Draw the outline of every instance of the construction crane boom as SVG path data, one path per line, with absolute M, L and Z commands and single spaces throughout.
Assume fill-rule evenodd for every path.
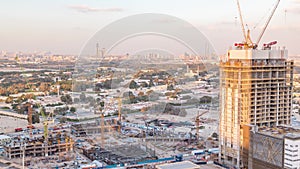
M 246 33 L 244 22 L 243 19 L 240 5 L 239 0 L 237 0 L 237 4 L 239 12 L 241 24 L 242 29 L 244 37 L 243 47 L 244 46 L 246 48 L 256 48 L 256 45 L 254 44 L 253 43 L 250 36 L 250 31 L 248 28 Z
M 197 140 L 198 142 L 199 140 L 199 136 L 200 122 L 200 117 L 205 114 L 209 112 L 210 111 L 205 111 L 200 114 L 199 115 L 199 110 L 195 119 L 196 128 Z
M 121 133 L 121 127 L 122 121 L 121 123 L 122 119 L 122 115 L 121 111 L 122 105 L 122 98 L 120 97 L 115 98 L 117 99 L 118 103 L 118 119 L 119 123 L 118 128 L 118 132 Z
M 105 126 L 104 112 L 102 112 L 101 115 L 100 127 L 102 128 L 100 128 L 101 134 L 101 147 L 104 148 L 105 146 L 105 139 L 104 135 L 105 129 L 104 130 Z
M 260 34 L 256 43 L 256 45 L 258 45 L 264 34 L 273 16 L 280 2 L 280 0 L 278 0 L 273 10 L 272 11 L 272 12 L 267 21 L 264 27 L 263 28 L 262 32 Z
M 40 109 L 40 112 L 43 118 L 44 131 L 44 135 L 45 151 L 45 156 L 48 156 L 48 148 L 47 146 L 49 145 L 48 140 L 48 124 L 53 123 L 54 123 L 54 120 L 52 116 L 52 120 L 48 120 L 52 113 L 49 113 L 48 118 L 45 114 L 45 111 L 44 113 L 42 106 Z
M 32 116 L 32 112 L 33 114 L 32 109 L 32 105 L 29 101 L 26 105 L 27 106 L 28 114 L 28 124 L 27 128 L 29 129 L 29 135 L 31 139 L 32 137 L 32 130 L 33 126 L 32 123 L 33 125 Z
M 237 1 L 237 4 L 239 12 L 240 20 L 242 29 L 245 42 L 247 41 L 247 37 L 246 33 L 243 19 L 240 5 L 239 0 L 235 0 Z

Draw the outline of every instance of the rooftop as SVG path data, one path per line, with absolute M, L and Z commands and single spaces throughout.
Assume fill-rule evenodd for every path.
M 231 59 L 287 59 L 288 53 L 286 49 L 280 49 L 279 47 L 275 47 L 271 49 L 235 49 L 229 50 L 227 56 L 226 55 L 226 60 Z
M 0 140 L 5 139 L 9 139 L 12 138 L 6 135 L 0 135 Z
M 295 139 L 298 138 L 300 139 L 300 129 L 296 129 L 290 126 L 279 126 L 275 127 L 271 127 L 273 128 L 266 127 L 262 127 L 258 129 L 258 133 L 259 133 L 271 136 L 278 138 L 281 138 L 286 137 Z
M 159 165 L 156 167 L 159 169 L 200 169 L 200 166 L 193 163 L 189 161 L 183 161 L 181 162 L 173 163 L 169 164 L 165 164 Z

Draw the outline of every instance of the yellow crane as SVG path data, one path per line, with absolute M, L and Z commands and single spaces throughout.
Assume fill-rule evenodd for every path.
M 35 127 L 31 124 L 33 124 L 32 119 L 32 112 L 33 114 L 32 108 L 32 106 L 33 108 L 32 103 L 29 102 L 27 103 L 26 104 L 28 111 L 28 124 L 27 128 L 29 129 L 29 135 L 31 139 L 32 137 L 32 129 Z
M 54 123 L 53 114 L 51 111 L 48 116 L 46 116 L 44 110 L 43 112 L 43 108 L 40 108 L 40 112 L 43 118 L 44 132 L 44 136 L 45 152 L 45 156 L 48 156 L 48 125 Z
M 200 114 L 199 112 L 199 110 L 195 119 L 196 133 L 197 138 L 196 138 L 198 143 L 199 139 L 199 135 L 200 136 L 199 132 L 200 126 L 200 117 L 210 111 L 205 111 Z

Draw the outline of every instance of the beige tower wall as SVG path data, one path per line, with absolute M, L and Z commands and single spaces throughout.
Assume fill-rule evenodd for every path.
M 292 90 L 293 68 L 293 62 L 286 59 L 288 51 L 275 49 L 273 50 L 256 50 L 251 49 L 247 50 L 229 50 L 227 56 L 220 61 L 220 96 L 221 100 L 220 131 L 220 161 L 230 166 L 243 167 L 242 156 L 243 135 L 244 135 L 242 127 L 243 125 L 266 126 L 270 127 L 285 124 L 290 124 L 290 120 L 292 104 Z

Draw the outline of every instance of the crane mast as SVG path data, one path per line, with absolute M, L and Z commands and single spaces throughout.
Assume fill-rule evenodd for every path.
M 32 123 L 33 125 L 32 118 L 32 112 L 33 114 L 32 109 L 32 105 L 29 101 L 26 105 L 27 105 L 28 113 L 28 124 L 27 128 L 29 129 L 29 135 L 31 139 L 32 137 L 32 130 L 33 126 Z
M 44 136 L 45 152 L 45 156 L 48 156 L 48 144 L 49 146 L 48 134 L 49 130 L 48 132 L 48 126 L 50 123 L 54 123 L 54 120 L 52 116 L 51 119 L 52 120 L 48 120 L 51 115 L 51 114 L 54 115 L 51 112 L 49 113 L 48 118 L 45 114 L 45 111 L 44 113 L 42 106 L 40 109 L 40 112 L 43 118 L 44 132 Z

